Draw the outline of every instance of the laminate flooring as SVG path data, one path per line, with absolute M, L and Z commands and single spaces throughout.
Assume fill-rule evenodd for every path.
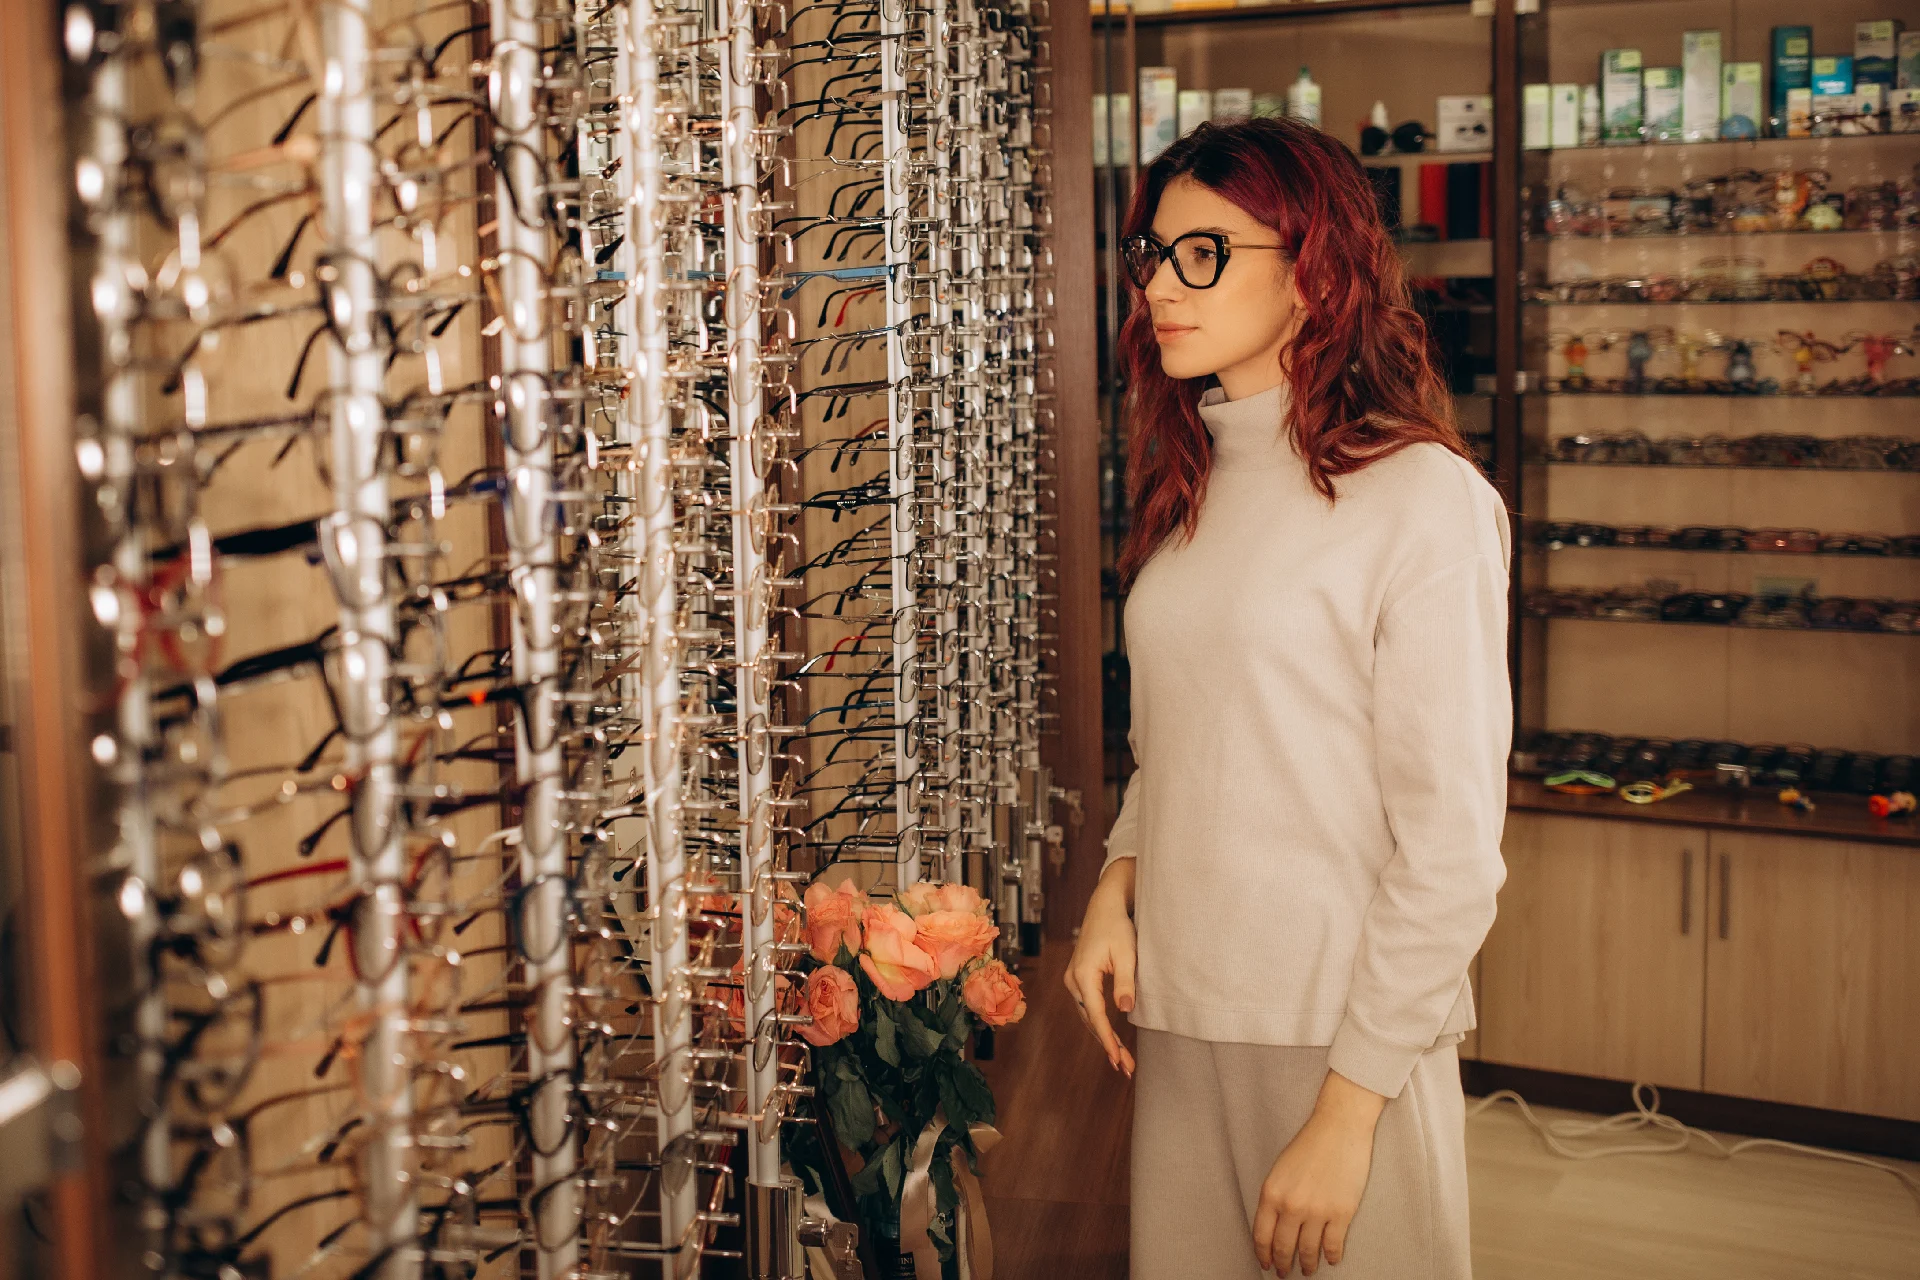
M 1499 1104 L 1468 1122 L 1476 1278 L 1486 1280 L 1920 1280 L 1920 1199 L 1882 1171 L 1788 1153 L 1752 1152 L 1727 1161 L 1704 1154 L 1628 1155 L 1576 1162 L 1553 1154 L 1510 1104 Z M 982 1165 L 995 1244 L 997 1280 L 1126 1280 L 1131 1085 L 1106 1065 L 1060 983 L 1070 947 L 1052 941 L 1022 972 L 1030 1006 L 1026 1021 L 999 1036 L 993 1060 L 981 1064 L 995 1086 L 1003 1140 Z M 1535 1108 L 1548 1121 L 1576 1114 Z

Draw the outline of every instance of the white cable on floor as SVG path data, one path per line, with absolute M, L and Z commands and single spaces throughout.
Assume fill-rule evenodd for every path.
M 1920 1179 L 1889 1163 L 1858 1155 L 1770 1138 L 1750 1138 L 1728 1144 L 1708 1131 L 1695 1128 L 1659 1111 L 1660 1099 L 1658 1087 L 1638 1081 L 1632 1087 L 1633 1111 L 1593 1120 L 1571 1119 L 1541 1120 L 1519 1093 L 1510 1089 L 1497 1090 L 1472 1105 L 1466 1113 L 1469 1120 L 1502 1100 L 1515 1102 L 1527 1124 L 1537 1132 L 1552 1152 L 1573 1161 L 1625 1154 L 1674 1154 L 1688 1149 L 1696 1138 L 1707 1146 L 1708 1153 L 1727 1160 L 1749 1149 L 1772 1148 L 1859 1165 L 1887 1173 L 1900 1181 L 1920 1205 Z M 1577 1148 L 1562 1141 L 1615 1132 L 1631 1132 L 1651 1127 L 1668 1132 L 1672 1138 L 1660 1141 Z

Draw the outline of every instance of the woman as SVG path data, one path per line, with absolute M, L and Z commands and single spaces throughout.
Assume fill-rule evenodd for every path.
M 1150 165 L 1128 216 L 1124 261 L 1140 295 L 1120 337 L 1131 397 L 1131 531 L 1120 558 L 1132 679 L 1132 740 L 1137 760 L 1066 978 L 1083 1017 L 1117 1069 L 1136 1070 L 1108 1019 L 1105 982 L 1138 1031 L 1132 1186 L 1132 1275 L 1138 1280 L 1314 1273 L 1324 1260 L 1348 1280 L 1449 1280 L 1470 1275 L 1463 1112 L 1456 1044 L 1475 1023 L 1466 970 L 1492 922 L 1499 887 L 1511 705 L 1505 652 L 1510 529 L 1502 501 L 1469 458 L 1363 169 L 1338 142 L 1289 120 L 1197 128 Z

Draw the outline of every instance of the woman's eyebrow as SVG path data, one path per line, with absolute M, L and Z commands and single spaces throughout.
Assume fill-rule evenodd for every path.
M 1223 227 L 1209 225 L 1205 226 L 1193 227 L 1169 237 L 1160 237 L 1157 231 L 1150 232 L 1165 243 L 1170 243 L 1172 239 L 1177 239 L 1185 235 L 1197 233 L 1205 233 L 1222 235 L 1231 239 L 1232 233 Z

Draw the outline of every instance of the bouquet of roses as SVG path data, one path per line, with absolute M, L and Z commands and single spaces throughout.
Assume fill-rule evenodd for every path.
M 858 1154 L 862 1163 L 851 1179 L 861 1217 L 873 1233 L 907 1253 L 923 1256 L 929 1242 L 946 1270 L 954 1268 L 962 1188 L 955 1181 L 977 1176 L 980 1142 L 991 1133 L 995 1105 L 987 1081 L 962 1054 L 977 1024 L 996 1028 L 1019 1021 L 1027 1010 L 1019 981 L 991 952 L 999 932 L 981 895 L 966 885 L 918 882 L 893 901 L 876 901 L 848 883 L 832 887 L 816 882 L 804 894 L 805 924 L 811 961 L 802 998 L 813 1023 L 798 1030 L 814 1047 L 815 1092 L 840 1143 Z M 824 1170 L 812 1169 L 816 1183 L 824 1185 Z

